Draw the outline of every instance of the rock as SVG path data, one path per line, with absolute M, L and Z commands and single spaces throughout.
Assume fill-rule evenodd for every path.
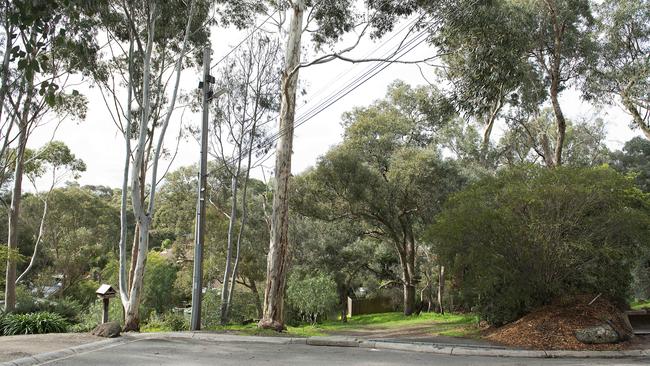
M 116 322 L 110 322 L 98 325 L 91 333 L 92 335 L 109 338 L 114 338 L 120 336 L 121 328 L 120 324 Z
M 607 324 L 602 324 L 595 326 L 586 328 L 578 330 L 575 333 L 576 338 L 582 343 L 591 344 L 616 343 L 620 342 L 622 340 L 619 334 L 611 325 Z

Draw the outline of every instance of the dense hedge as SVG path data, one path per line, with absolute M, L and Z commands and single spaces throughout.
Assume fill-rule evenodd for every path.
M 556 297 L 580 292 L 601 293 L 622 301 L 629 293 L 631 274 L 640 248 L 648 248 L 650 237 L 650 202 L 647 195 L 636 188 L 632 179 L 621 175 L 606 167 L 596 168 L 554 168 L 526 167 L 501 171 L 494 177 L 484 179 L 454 196 L 429 232 L 430 239 L 435 243 L 441 258 L 451 269 L 464 304 L 475 309 L 483 318 L 494 324 L 507 323 Z

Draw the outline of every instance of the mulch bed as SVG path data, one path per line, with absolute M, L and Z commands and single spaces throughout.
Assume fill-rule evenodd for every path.
M 648 347 L 648 338 L 632 337 L 631 340 L 615 344 L 604 344 L 594 345 L 582 343 L 575 338 L 575 330 L 602 324 L 607 322 L 620 334 L 631 336 L 631 331 L 626 324 L 623 312 L 614 304 L 602 296 L 597 299 L 590 305 L 588 304 L 596 297 L 591 295 L 583 295 L 562 302 L 558 301 L 538 309 L 514 322 L 498 328 L 486 330 L 485 338 L 491 341 L 505 345 L 521 348 L 544 350 L 617 350 Z

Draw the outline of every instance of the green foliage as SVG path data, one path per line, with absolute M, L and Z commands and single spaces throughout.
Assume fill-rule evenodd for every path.
M 74 324 L 80 321 L 80 316 L 84 308 L 75 298 L 68 298 L 48 299 L 35 297 L 28 289 L 23 286 L 17 286 L 16 293 L 16 297 L 17 301 L 14 313 L 22 314 L 43 312 L 54 313 L 60 315 L 70 323 Z
M 329 276 L 322 274 L 318 274 L 301 278 L 292 273 L 288 281 L 287 288 L 287 300 L 292 306 L 311 319 L 314 324 L 319 318 L 323 318 L 329 312 L 334 310 L 338 300 L 336 283 Z
M 620 150 L 612 153 L 611 160 L 612 167 L 621 173 L 634 175 L 637 185 L 645 192 L 650 192 L 650 141 L 641 137 L 636 137 L 626 142 L 621 152 Z
M 634 302 L 631 304 L 631 308 L 635 310 L 647 309 L 650 308 L 650 300 L 646 300 L 644 301 L 640 301 Z
M 12 313 L 5 315 L 0 326 L 2 333 L 6 336 L 12 335 L 29 334 L 62 333 L 67 332 L 68 324 L 64 318 L 58 314 L 46 312 L 38 312 L 36 313 L 20 314 Z
M 182 313 L 172 312 L 168 312 L 163 315 L 159 315 L 155 313 L 152 313 L 149 318 L 141 329 L 142 332 L 158 332 L 181 331 L 185 331 L 189 329 L 189 322 Z
M 160 254 L 156 252 L 150 252 L 147 258 L 147 262 L 145 268 L 145 275 L 146 280 L 144 284 L 142 301 L 142 305 L 145 309 L 144 314 L 152 310 L 160 314 L 164 313 L 173 306 L 173 302 L 171 298 L 172 293 L 177 271 L 176 267 Z
M 558 296 L 575 293 L 601 293 L 621 301 L 628 295 L 632 268 L 640 248 L 647 247 L 650 230 L 650 203 L 647 196 L 636 188 L 632 180 L 622 176 L 608 168 L 570 168 L 550 169 L 528 166 L 499 172 L 495 178 L 486 178 L 454 196 L 429 232 L 429 239 L 434 242 L 443 262 L 449 266 L 462 295 L 461 301 L 468 307 L 475 306 L 478 313 L 485 319 L 494 324 L 504 324 Z
M 69 331 L 78 333 L 89 332 L 102 322 L 103 310 L 103 304 L 101 300 L 97 300 L 84 310 L 79 313 L 77 317 L 78 319 L 78 323 L 73 325 Z M 112 299 L 109 303 L 109 321 L 116 322 L 123 324 L 123 308 L 119 299 Z
M 646 137 L 650 137 L 650 117 L 647 113 L 649 108 L 647 101 L 650 94 L 650 60 L 648 56 L 650 49 L 650 2 L 646 0 L 604 0 L 596 2 L 597 24 L 600 35 L 599 40 L 599 55 L 597 65 L 589 71 L 585 85 L 584 92 L 587 98 L 603 101 L 609 104 L 622 104 L 632 118 L 632 128 L 639 128 L 645 133 Z
M 535 117 L 512 124 L 509 129 L 502 137 L 499 143 L 499 147 L 503 152 L 500 157 L 502 165 L 514 166 L 523 163 L 531 163 L 544 162 L 544 155 L 549 153 L 555 149 L 557 134 L 555 119 L 552 108 L 545 108 Z M 593 121 L 585 119 L 574 121 L 566 119 L 566 131 L 563 154 L 563 161 L 565 165 L 577 167 L 587 167 L 600 165 L 607 162 L 609 155 L 609 151 L 605 143 L 607 136 L 605 130 L 605 125 L 602 119 L 597 118 Z
M 398 312 L 391 312 L 389 313 L 367 314 L 354 316 L 347 319 L 347 322 L 333 321 L 327 321 L 320 325 L 321 328 L 327 330 L 358 329 L 364 327 L 398 328 L 416 325 L 420 325 L 437 323 L 456 324 L 467 324 L 474 323 L 478 320 L 474 314 L 458 314 L 448 313 L 444 314 L 434 313 L 422 313 L 418 316 L 406 316 L 402 313 Z
M 163 314 L 168 311 L 177 303 L 179 290 L 174 287 L 177 280 L 178 270 L 177 266 L 159 252 L 154 251 L 150 251 L 147 257 L 147 261 L 145 265 L 143 292 L 141 303 L 140 312 L 143 319 L 147 319 L 151 313 Z M 118 278 L 119 264 L 117 260 L 111 260 L 104 268 L 102 275 L 103 282 L 113 284 L 118 284 Z M 120 303 L 119 298 L 112 302 Z
M 96 281 L 89 279 L 83 279 L 76 282 L 72 284 L 66 289 L 65 294 L 67 297 L 75 299 L 79 303 L 85 307 L 92 303 L 96 300 L 97 296 L 95 292 L 100 285 L 100 283 Z
M 17 250 L 11 249 L 7 247 L 6 243 L 0 245 L 0 273 L 4 273 L 6 270 L 6 264 L 9 259 L 14 261 L 18 264 L 21 264 L 27 262 L 27 256 L 23 255 Z M 5 277 L 0 275 L 0 286 L 4 287 L 5 281 Z
M 247 320 L 258 318 L 257 310 L 255 303 L 254 295 L 250 291 L 246 291 L 242 289 L 237 289 L 236 293 L 232 300 L 229 314 L 229 318 L 232 323 L 240 323 Z M 221 292 L 215 289 L 211 289 L 204 293 L 202 304 L 202 320 L 203 324 L 206 329 L 218 329 L 220 325 L 220 320 Z

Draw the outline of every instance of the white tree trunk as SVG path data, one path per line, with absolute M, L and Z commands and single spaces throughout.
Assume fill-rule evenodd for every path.
M 145 209 L 141 195 L 140 181 L 137 172 L 145 166 L 145 147 L 151 108 L 150 94 L 151 58 L 153 47 L 153 41 L 155 36 L 156 14 L 155 3 L 152 8 L 150 22 L 147 27 L 147 44 L 144 61 L 143 72 L 143 108 L 136 154 L 132 171 L 131 188 L 133 209 L 139 229 L 138 248 L 137 259 L 132 281 L 128 296 L 128 301 L 124 304 L 125 310 L 125 320 L 124 331 L 139 330 L 139 315 L 138 311 L 142 292 L 145 268 L 148 251 L 149 239 L 149 233 L 155 209 L 155 195 L 157 187 L 157 176 L 158 164 L 163 146 L 165 134 L 170 121 L 177 97 L 183 61 L 189 41 L 192 20 L 196 1 L 192 0 L 190 4 L 190 9 L 180 55 L 175 66 L 175 82 L 165 118 L 162 124 L 152 161 L 151 177 L 149 191 L 149 206 Z M 126 267 L 126 258 L 121 257 L 120 270 L 121 275 L 125 275 Z M 125 282 L 125 278 L 121 278 L 121 285 Z
M 148 131 L 148 123 L 150 115 L 150 96 L 151 56 L 152 56 L 156 22 L 154 5 L 150 15 L 151 19 L 147 27 L 147 44 L 143 62 L 142 101 L 142 115 L 139 128 L 139 135 L 131 180 L 131 193 L 133 210 L 139 229 L 138 250 L 135 268 L 129 291 L 129 300 L 125 306 L 125 320 L 124 331 L 139 330 L 139 308 L 141 291 L 148 246 L 148 231 L 150 219 L 145 211 L 141 195 L 139 175 L 135 173 L 140 171 L 146 162 L 144 160 L 146 139 Z
M 444 314 L 443 300 L 445 285 L 445 268 L 442 264 L 439 267 L 439 280 L 438 285 L 437 300 L 440 314 Z
M 293 1 L 292 8 L 293 12 L 288 37 L 286 53 L 285 68 L 283 72 L 281 88 L 281 107 L 279 129 L 281 136 L 276 149 L 276 157 L 273 208 L 271 223 L 270 247 L 267 259 L 267 274 L 265 292 L 263 316 L 258 325 L 259 327 L 280 330 L 284 328 L 284 297 L 289 257 L 288 228 L 288 208 L 289 180 L 291 172 L 291 161 L 298 76 L 297 69 L 300 63 L 301 51 L 301 41 L 305 4 L 303 0 Z
M 124 126 L 125 148 L 125 157 L 123 173 L 120 213 L 120 231 L 119 254 L 119 286 L 120 298 L 124 307 L 125 313 L 129 303 L 127 265 L 127 254 L 126 243 L 128 234 L 127 209 L 128 186 L 131 157 L 131 146 L 130 142 L 131 136 L 131 107 L 133 87 L 132 86 L 133 60 L 132 61 L 133 54 L 134 42 L 132 37 L 129 42 L 129 58 L 127 94 L 126 113 L 126 125 Z
M 242 191 L 242 215 L 236 243 L 236 250 L 230 283 L 230 288 L 228 293 L 226 313 L 226 318 L 228 317 L 232 301 L 233 294 L 235 289 L 236 280 L 239 264 L 241 248 L 241 243 L 247 222 L 247 190 L 251 167 L 253 146 L 254 138 L 256 130 L 256 122 L 254 122 L 249 135 L 249 141 L 247 162 L 246 169 Z
M 31 270 L 33 268 L 38 252 L 39 247 L 42 240 L 48 209 L 48 202 L 49 192 L 42 200 L 43 204 L 44 204 L 40 222 L 38 235 L 34 246 L 33 253 L 31 257 L 30 261 L 27 267 L 20 276 L 16 279 L 16 284 L 19 284 Z M 52 190 L 50 188 L 50 193 Z
M 220 323 L 223 325 L 227 324 L 228 319 L 227 312 L 230 298 L 229 293 L 230 286 L 229 285 L 229 281 L 231 276 L 233 244 L 234 228 L 237 218 L 237 205 L 238 181 L 239 169 L 238 167 L 231 179 L 231 211 L 229 219 L 229 223 L 227 237 L 227 247 L 225 268 L 222 286 L 220 310 Z M 241 152 L 241 146 L 240 144 L 239 152 Z

